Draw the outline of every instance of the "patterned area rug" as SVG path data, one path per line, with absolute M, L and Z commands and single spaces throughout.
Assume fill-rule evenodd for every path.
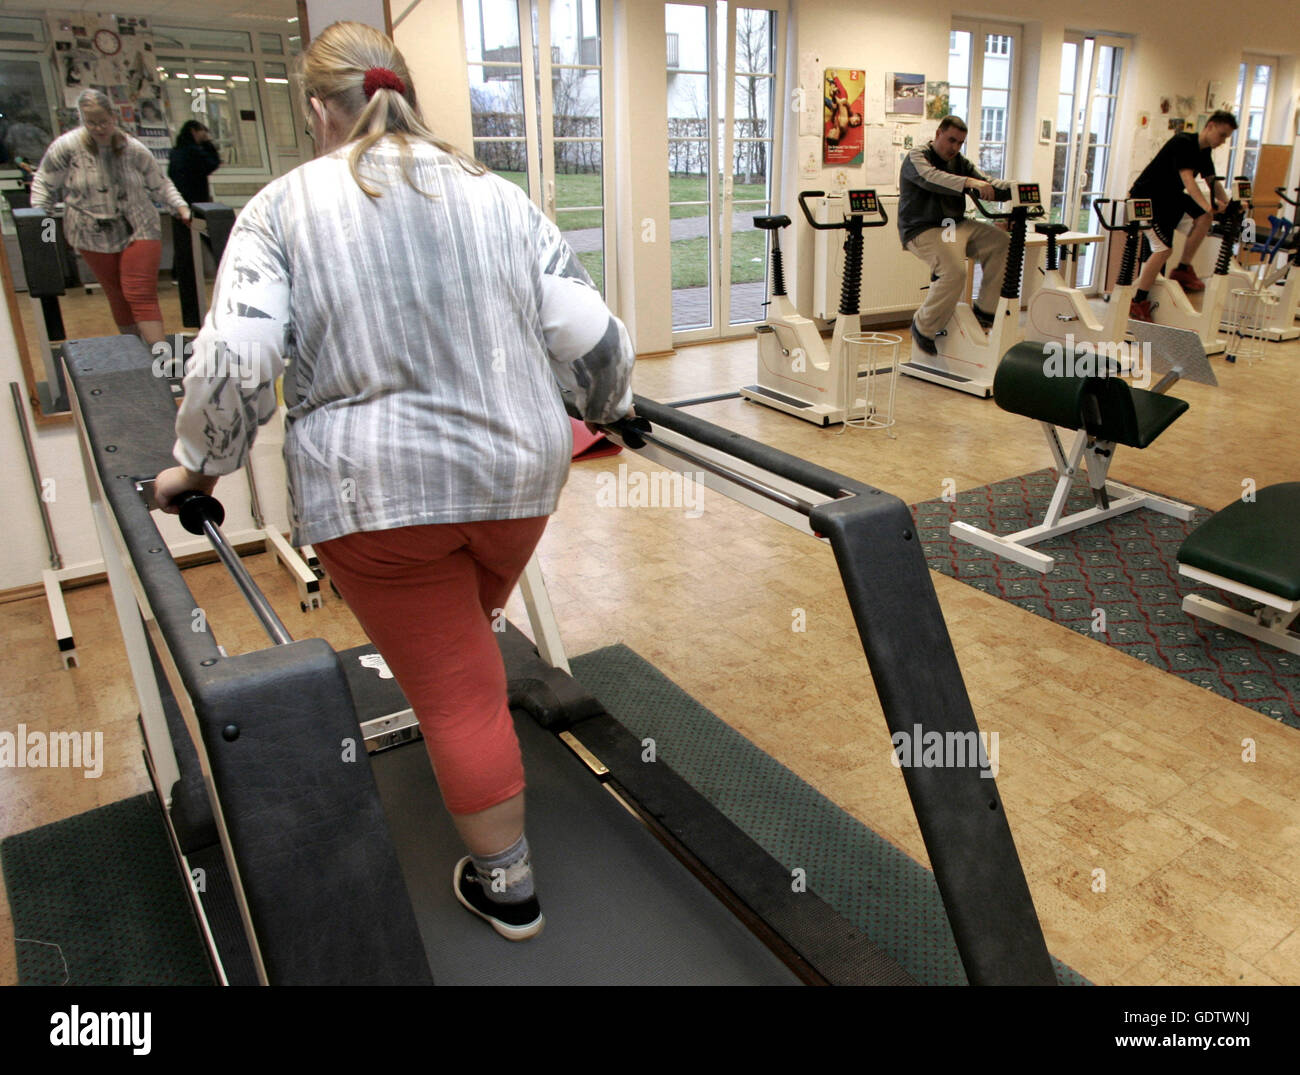
M 1178 575 L 1176 552 L 1186 536 L 1212 513 L 1200 507 L 1188 523 L 1144 509 L 1034 545 L 1057 560 L 1050 574 L 1042 574 L 949 536 L 949 523 L 960 520 L 994 533 L 1012 533 L 1037 524 L 1044 516 L 1056 482 L 1055 471 L 1046 469 L 957 494 L 955 501 L 932 500 L 911 506 L 931 568 L 1113 647 L 1290 726 L 1300 729 L 1300 657 L 1183 613 L 1180 602 L 1186 593 L 1201 593 L 1221 603 L 1250 611 L 1242 600 Z M 1078 479 L 1071 491 L 1067 512 L 1090 507 L 1093 501 L 1086 479 Z

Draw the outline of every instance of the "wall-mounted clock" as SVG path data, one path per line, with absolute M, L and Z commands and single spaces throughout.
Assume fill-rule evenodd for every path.
M 93 40 L 94 45 L 98 51 L 107 56 L 115 55 L 121 51 L 121 40 L 115 32 L 107 29 L 100 29 L 95 34 Z

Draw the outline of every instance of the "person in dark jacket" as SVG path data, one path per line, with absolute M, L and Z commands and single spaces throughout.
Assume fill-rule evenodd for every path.
M 927 263 L 933 280 L 924 302 L 914 316 L 911 327 L 912 338 L 926 354 L 938 354 L 934 336 L 944 330 L 965 290 L 967 257 L 975 258 L 982 266 L 982 285 L 972 310 L 986 332 L 992 324 L 1004 276 L 1009 245 L 1007 234 L 984 222 L 965 219 L 965 192 L 972 189 L 985 201 L 1001 200 L 1009 195 L 1010 187 L 1006 181 L 985 176 L 976 166 L 959 152 L 969 132 L 963 119 L 952 115 L 942 118 L 932 142 L 912 150 L 904 160 L 900 172 L 897 220 L 903 247 Z
M 189 204 L 212 201 L 208 176 L 222 164 L 209 130 L 199 120 L 189 120 L 182 126 L 170 155 L 168 176 Z M 180 290 L 183 325 L 197 327 L 199 318 L 189 234 L 186 226 L 173 221 L 173 273 Z M 204 235 L 204 243 L 211 249 L 209 240 Z

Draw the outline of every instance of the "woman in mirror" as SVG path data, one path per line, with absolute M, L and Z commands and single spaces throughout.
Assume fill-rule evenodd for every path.
M 164 173 L 148 148 L 118 129 L 116 111 L 104 93 L 86 89 L 77 100 L 83 125 L 63 135 L 48 147 L 33 182 L 31 204 L 50 213 L 61 198 L 66 205 L 64 228 L 69 244 L 79 251 L 105 292 L 120 332 L 137 334 L 150 346 L 166 340 L 157 292 L 161 247 L 161 230 L 155 202 L 166 202 L 186 224 L 191 216 L 184 198 Z

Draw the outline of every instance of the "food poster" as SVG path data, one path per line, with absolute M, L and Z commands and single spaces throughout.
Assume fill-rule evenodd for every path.
M 826 68 L 824 83 L 824 145 L 823 164 L 828 165 L 860 165 L 864 158 L 864 143 L 865 71 L 856 69 Z

